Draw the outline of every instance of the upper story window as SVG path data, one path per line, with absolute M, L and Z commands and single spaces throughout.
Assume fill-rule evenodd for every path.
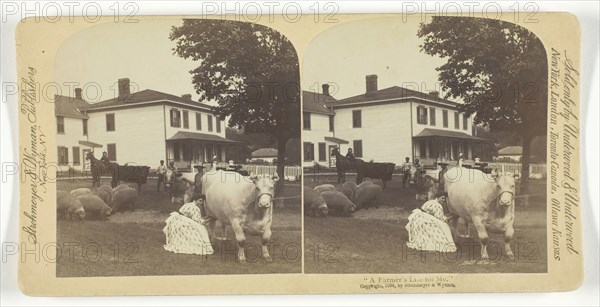
M 448 128 L 448 112 L 447 110 L 443 110 L 443 126 L 444 128 Z
M 195 113 L 196 117 L 196 130 L 202 130 L 201 119 L 201 113 Z
M 435 126 L 436 124 L 436 111 L 434 107 L 430 107 L 430 124 L 431 126 Z
M 417 123 L 420 124 L 426 125 L 428 122 L 427 113 L 427 109 L 426 107 L 418 106 L 417 109 Z
M 57 133 L 62 134 L 66 133 L 65 132 L 65 130 L 64 117 L 60 116 L 58 116 L 57 118 L 56 116 L 57 122 Z
M 457 112 L 455 112 L 454 115 L 454 123 L 455 129 L 460 129 L 459 117 L 459 113 Z
M 82 119 L 83 131 L 83 135 L 88 135 L 88 119 Z
M 171 109 L 170 112 L 170 121 L 171 127 L 181 127 L 181 113 L 179 110 L 175 109 Z
M 303 112 L 303 130 L 311 130 L 311 113 L 309 112 Z
M 358 128 L 362 127 L 362 114 L 361 110 L 353 110 L 352 114 L 353 116 L 353 121 L 352 119 L 353 127 L 354 128 Z
M 213 130 L 213 119 L 212 115 L 208 114 L 207 116 L 208 130 L 210 132 L 214 131 Z
M 222 121 L 218 118 L 216 118 L 216 131 L 217 133 L 221 133 L 221 125 Z
M 329 115 L 329 131 L 332 132 L 334 131 L 334 115 Z
M 106 130 L 109 131 L 115 131 L 116 127 L 115 122 L 115 114 L 113 113 L 109 113 L 111 114 L 106 114 Z
M 463 115 L 463 130 L 468 130 L 468 115 L 464 114 Z
M 189 128 L 189 116 L 188 111 L 183 111 L 183 128 Z

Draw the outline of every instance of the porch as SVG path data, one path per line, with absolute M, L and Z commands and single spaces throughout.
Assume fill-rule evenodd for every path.
M 245 162 L 243 148 L 239 142 L 227 139 L 220 136 L 202 133 L 188 132 L 180 131 L 166 141 L 166 161 L 167 165 L 173 160 L 177 169 L 184 170 L 193 170 L 193 166 L 202 165 L 206 162 L 211 162 L 215 159 L 220 162 L 225 162 L 231 160 L 238 162 Z
M 417 135 L 413 137 L 413 160 L 418 159 L 425 165 L 433 165 L 437 162 L 457 161 L 461 152 L 466 164 L 473 164 L 475 158 L 479 158 L 483 161 L 491 161 L 490 141 L 461 132 L 426 128 Z

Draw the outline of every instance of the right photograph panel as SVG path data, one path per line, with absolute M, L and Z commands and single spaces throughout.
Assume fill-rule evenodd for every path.
M 311 42 L 305 54 L 302 70 L 302 92 L 303 114 L 302 131 L 304 211 L 305 273 L 547 273 L 547 243 L 546 158 L 548 61 L 545 48 L 535 34 L 516 24 L 490 19 L 451 17 L 431 17 L 423 21 L 407 22 L 400 16 L 368 19 L 338 25 L 322 33 Z

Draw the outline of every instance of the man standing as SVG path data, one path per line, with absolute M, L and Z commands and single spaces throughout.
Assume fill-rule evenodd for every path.
M 164 164 L 164 160 L 160 160 L 160 164 L 157 168 L 158 181 L 157 184 L 157 192 L 160 192 L 160 187 L 162 183 L 164 187 L 165 192 L 166 190 L 166 181 L 165 179 L 167 170 L 165 165 Z
M 405 162 L 402 167 L 403 175 L 403 182 L 402 184 L 404 190 L 405 186 L 405 183 L 409 180 L 410 174 L 410 170 L 412 166 L 411 162 L 410 164 L 410 159 L 411 158 L 407 157 L 405 158 Z

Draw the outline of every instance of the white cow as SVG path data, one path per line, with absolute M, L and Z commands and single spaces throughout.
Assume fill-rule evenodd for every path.
M 460 167 L 449 168 L 444 177 L 444 187 L 448 194 L 448 207 L 451 213 L 459 215 L 464 221 L 473 223 L 478 232 L 478 236 L 482 245 L 481 252 L 482 260 L 488 260 L 487 245 L 489 240 L 488 232 L 504 234 L 505 248 L 506 255 L 512 260 L 514 256 L 509 243 L 515 232 L 513 226 L 514 220 L 515 180 L 518 176 L 509 173 L 499 174 L 494 172 L 490 175 L 486 174 L 479 170 Z
M 246 238 L 245 234 L 260 235 L 262 239 L 262 257 L 268 261 L 272 261 L 268 249 L 268 245 L 271 235 L 272 214 L 275 182 L 279 180 L 278 175 L 259 175 L 241 176 L 238 172 L 220 170 L 215 172 L 208 172 L 202 176 L 202 189 L 206 196 L 206 202 L 205 206 L 210 228 L 214 231 L 216 220 L 220 221 L 223 226 L 230 225 L 234 231 L 238 247 L 238 260 L 244 263 L 246 259 L 244 250 Z

